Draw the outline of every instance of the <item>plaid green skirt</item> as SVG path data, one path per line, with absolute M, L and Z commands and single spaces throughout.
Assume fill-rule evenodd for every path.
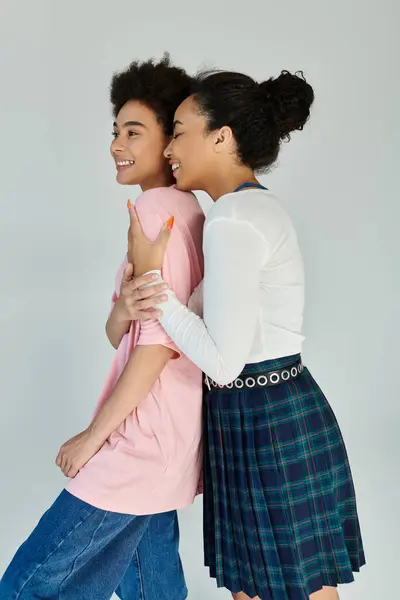
M 263 600 L 308 600 L 310 594 L 326 586 L 335 586 L 353 581 L 353 572 L 358 572 L 365 560 L 357 513 L 354 486 L 344 442 L 336 419 L 325 397 L 306 367 L 296 380 L 261 389 L 205 390 L 204 415 L 204 536 L 205 562 L 219 587 L 225 587 L 235 594 L 241 590 L 252 598 L 257 595 Z M 271 371 L 292 365 L 300 356 L 290 357 L 246 366 L 242 375 Z

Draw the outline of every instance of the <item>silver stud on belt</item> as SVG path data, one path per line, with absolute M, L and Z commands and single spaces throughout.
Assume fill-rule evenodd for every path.
M 278 385 L 278 384 L 292 380 L 299 376 L 305 368 L 300 360 L 297 363 L 290 367 L 279 370 L 263 373 L 257 376 L 249 376 L 244 378 L 240 377 L 236 378 L 234 382 L 224 385 L 217 384 L 214 380 L 205 375 L 205 383 L 210 391 L 211 388 L 228 389 L 240 389 L 245 388 L 250 389 L 256 387 L 260 388 Z

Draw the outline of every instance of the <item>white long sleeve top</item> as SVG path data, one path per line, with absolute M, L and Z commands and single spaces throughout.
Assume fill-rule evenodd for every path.
M 303 340 L 302 330 L 304 303 L 304 274 L 303 263 L 296 234 L 290 218 L 273 193 L 263 189 L 249 188 L 239 192 L 227 194 L 218 199 L 210 210 L 205 221 L 203 243 L 205 269 L 203 282 L 194 293 L 187 307 L 180 303 L 172 291 L 168 291 L 168 300 L 159 307 L 163 312 L 160 322 L 168 334 L 185 355 L 220 385 L 232 382 L 241 372 L 246 363 L 253 363 L 300 353 Z M 199 316 L 203 304 L 203 318 Z

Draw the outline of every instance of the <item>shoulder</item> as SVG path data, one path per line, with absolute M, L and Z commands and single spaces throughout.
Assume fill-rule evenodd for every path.
M 156 239 L 161 229 L 170 217 L 174 217 L 174 226 L 169 246 L 174 245 L 180 238 L 184 240 L 198 236 L 202 232 L 204 223 L 204 214 L 195 195 L 189 192 L 182 192 L 173 187 L 160 188 L 152 189 L 142 193 L 136 201 L 135 205 L 144 233 L 152 240 Z
M 250 189 L 243 191 L 224 195 L 219 199 L 215 203 L 208 213 L 206 221 L 206 227 L 218 221 L 225 220 L 251 225 L 257 230 L 263 233 L 273 227 L 284 229 L 291 226 L 290 218 L 283 206 L 276 196 L 268 190 Z
M 196 197 L 190 192 L 184 192 L 179 190 L 174 186 L 169 187 L 164 187 L 156 188 L 143 192 L 136 201 L 135 206 L 138 211 L 143 214 L 152 214 L 156 213 L 164 216 L 173 214 L 177 211 L 185 210 L 198 210 L 200 207 Z
M 205 216 L 195 195 L 190 192 L 183 192 L 178 190 L 173 187 L 158 188 L 146 191 L 135 201 L 135 206 L 142 225 L 143 229 L 148 237 L 154 239 L 158 234 L 161 228 L 172 215 L 174 218 L 174 227 L 171 239 L 176 241 L 179 237 L 186 238 L 196 238 L 202 234 Z
M 207 216 L 207 222 L 221 218 L 235 219 L 240 220 L 254 219 L 272 212 L 280 212 L 284 210 L 281 204 L 275 195 L 271 192 L 267 190 L 250 189 L 242 191 L 226 194 L 217 200 L 211 208 Z

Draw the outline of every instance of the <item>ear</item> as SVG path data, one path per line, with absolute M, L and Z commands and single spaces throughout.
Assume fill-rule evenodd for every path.
M 215 152 L 220 153 L 225 151 L 230 148 L 234 142 L 234 138 L 232 130 L 229 126 L 224 126 L 215 132 L 214 147 Z

